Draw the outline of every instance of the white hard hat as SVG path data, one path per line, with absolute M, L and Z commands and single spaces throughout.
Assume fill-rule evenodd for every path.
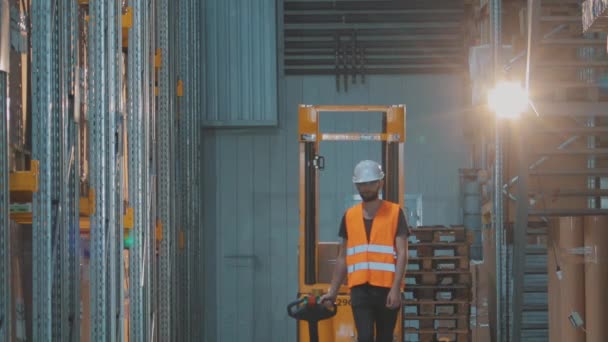
M 380 180 L 384 178 L 384 174 L 381 167 L 377 162 L 370 160 L 363 160 L 356 165 L 354 169 L 353 183 L 359 183 L 370 182 Z

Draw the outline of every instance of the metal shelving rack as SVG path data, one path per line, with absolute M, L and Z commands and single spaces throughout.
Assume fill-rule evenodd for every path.
M 34 1 L 31 8 L 32 28 L 32 70 L 37 70 L 32 79 L 32 136 L 33 144 L 32 158 L 39 161 L 40 169 L 38 191 L 33 194 L 33 333 L 33 339 L 37 341 L 50 341 L 52 336 L 52 327 L 51 323 L 52 311 L 51 302 L 52 272 L 51 233 L 53 226 L 51 221 L 53 210 L 51 197 L 52 175 L 52 164 L 51 155 L 55 141 L 53 141 L 51 128 L 52 116 L 52 102 L 56 84 L 52 72 L 54 60 L 52 52 L 53 35 L 52 14 L 52 1 Z
M 8 107 L 7 98 L 8 93 L 7 84 L 7 72 L 0 69 L 0 146 L 2 149 L 0 152 L 0 226 L 4 227 L 0 232 L 0 340 L 8 340 L 11 333 L 11 317 L 7 314 L 11 306 L 10 281 L 10 257 L 9 200 L 9 131 L 7 111 Z M 6 10 L 0 4 L 0 11 Z M 2 18 L 3 13 L 0 13 L 0 18 Z
M 502 70 L 514 79 L 523 79 L 529 87 L 535 113 L 527 113 L 519 119 L 527 123 L 521 127 L 503 127 L 506 140 L 505 148 L 506 164 L 499 164 L 491 178 L 494 182 L 493 189 L 498 189 L 485 194 L 484 215 L 497 218 L 492 227 L 504 227 L 496 241 L 504 240 L 504 231 L 512 232 L 512 242 L 507 245 L 503 242 L 496 246 L 497 272 L 496 281 L 501 292 L 494 295 L 497 299 L 498 341 L 509 337 L 515 341 L 547 341 L 549 328 L 547 285 L 547 251 L 553 219 L 568 216 L 607 215 L 608 211 L 601 206 L 601 197 L 606 196 L 606 190 L 600 188 L 600 178 L 607 172 L 597 163 L 608 154 L 601 144 L 602 138 L 608 130 L 603 120 L 606 115 L 606 93 L 601 88 L 601 80 L 606 74 L 607 64 L 605 55 L 596 47 L 605 45 L 605 36 L 586 34 L 581 31 L 581 5 L 574 1 L 528 0 L 519 8 L 524 15 L 519 22 L 525 27 L 521 36 L 522 44 L 514 52 L 514 56 Z M 508 25 L 501 25 L 500 21 L 503 16 L 499 1 L 485 1 L 497 5 L 498 12 L 490 11 L 497 17 L 493 29 L 507 30 Z M 502 225 L 503 207 L 514 215 L 505 217 Z M 489 43 L 499 46 L 500 40 L 490 39 Z M 507 177 L 503 179 L 501 170 L 504 166 Z
M 156 228 L 161 231 L 159 253 L 159 313 L 158 317 L 159 333 L 159 340 L 174 340 L 172 333 L 173 323 L 171 319 L 172 295 L 172 287 L 171 282 L 175 271 L 171 266 L 171 246 L 175 240 L 170 228 L 175 227 L 174 220 L 170 206 L 171 195 L 174 184 L 172 177 L 173 171 L 170 167 L 170 159 L 174 152 L 171 148 L 171 134 L 173 130 L 173 113 L 170 109 L 171 87 L 169 71 L 170 61 L 167 55 L 169 48 L 169 15 L 164 16 L 158 16 L 157 26 L 158 30 L 157 38 L 159 47 L 159 56 L 160 60 L 158 84 L 159 89 L 158 96 L 158 130 L 159 134 L 158 145 L 158 169 L 159 195 L 158 200 L 159 222 Z M 157 4 L 157 13 L 169 13 L 169 0 L 159 0 Z
M 193 322 L 202 320 L 202 294 L 198 293 L 203 280 L 198 268 L 202 264 L 200 214 L 201 199 L 200 186 L 200 113 L 204 100 L 196 95 L 202 90 L 202 69 L 197 66 L 202 54 L 200 41 L 202 24 L 197 20 L 203 6 L 194 0 L 113 1 L 81 0 L 33 0 L 30 8 L 15 7 L 31 24 L 32 81 L 31 86 L 32 158 L 30 171 L 17 170 L 19 165 L 12 165 L 8 108 L 8 70 L 0 71 L 0 147 L 5 152 L 0 154 L 0 268 L 0 340 L 9 339 L 13 323 L 10 257 L 10 219 L 21 225 L 32 225 L 33 276 L 32 313 L 32 339 L 38 341 L 79 341 L 85 334 L 93 341 L 122 341 L 128 333 L 129 341 L 168 340 L 198 340 L 202 337 L 202 326 Z M 33 211 L 14 215 L 10 211 L 12 178 L 28 183 L 33 205 Z M 81 264 L 88 256 L 86 240 L 90 243 L 90 271 L 81 272 Z M 89 274 L 90 298 L 81 293 L 81 281 Z M 80 321 L 89 322 L 90 331 Z

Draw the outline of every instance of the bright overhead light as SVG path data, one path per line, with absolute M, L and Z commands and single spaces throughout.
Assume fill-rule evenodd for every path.
M 509 118 L 515 118 L 521 115 L 520 114 L 527 110 L 529 101 L 528 99 L 528 95 L 518 82 L 503 82 L 498 84 L 495 88 L 489 91 L 488 96 L 488 106 L 494 111 L 498 117 Z

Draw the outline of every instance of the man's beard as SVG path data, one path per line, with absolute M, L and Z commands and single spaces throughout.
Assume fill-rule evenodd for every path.
M 378 192 L 376 191 L 377 192 L 360 193 L 360 197 L 362 198 L 363 202 L 370 202 L 375 200 L 378 199 Z

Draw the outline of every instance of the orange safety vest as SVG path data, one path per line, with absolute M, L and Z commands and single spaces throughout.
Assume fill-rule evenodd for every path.
M 346 215 L 347 244 L 346 259 L 348 274 L 348 287 L 369 283 L 371 285 L 389 288 L 393 285 L 396 267 L 396 256 L 395 239 L 397 230 L 400 205 L 384 200 L 372 222 L 370 241 L 368 241 L 364 221 L 362 204 L 356 205 L 347 210 Z

